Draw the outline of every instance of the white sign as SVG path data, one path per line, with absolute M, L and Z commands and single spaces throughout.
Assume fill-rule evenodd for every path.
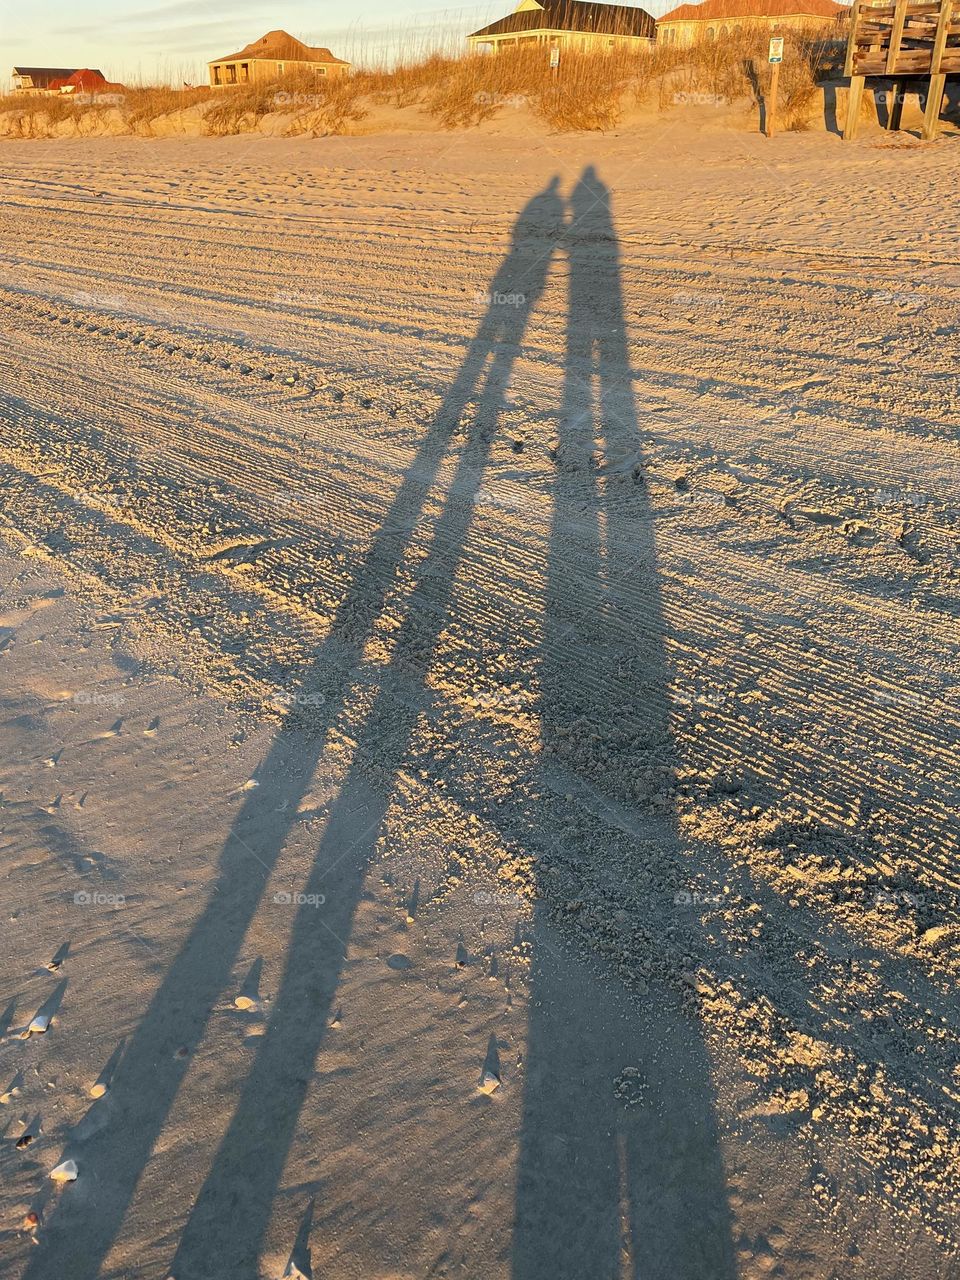
M 770 38 L 768 59 L 770 64 L 781 63 L 783 59 L 784 37 Z
M 550 62 L 549 64 L 551 68 L 556 68 L 559 66 L 560 54 L 560 50 L 558 46 L 553 46 L 550 50 Z

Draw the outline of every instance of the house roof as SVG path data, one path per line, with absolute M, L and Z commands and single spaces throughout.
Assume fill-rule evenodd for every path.
M 14 75 L 30 77 L 35 87 L 42 88 L 48 87 L 52 80 L 65 80 L 75 74 L 77 69 L 73 68 L 28 67 L 17 66 L 13 68 Z M 97 75 L 101 74 L 98 70 Z
M 655 20 L 644 10 L 634 6 L 599 3 L 589 0 L 546 0 L 542 8 L 522 9 L 508 15 L 473 33 L 470 38 L 545 30 L 569 31 L 589 34 L 626 35 L 642 37 L 653 37 L 655 33 Z
M 719 20 L 734 18 L 804 16 L 830 18 L 840 18 L 849 12 L 848 7 L 829 0 L 704 0 L 700 4 L 687 3 L 681 4 L 658 19 L 658 25 L 670 22 Z
M 309 46 L 291 36 L 286 32 L 279 29 L 269 32 L 237 53 L 231 54 L 211 61 L 222 62 L 258 59 L 297 62 L 331 63 L 349 65 L 345 60 L 337 58 L 326 48 Z
M 48 86 L 51 89 L 68 89 L 80 92 L 93 92 L 104 89 L 121 90 L 124 86 L 108 82 L 99 70 L 85 69 L 79 69 L 66 77 L 53 80 Z

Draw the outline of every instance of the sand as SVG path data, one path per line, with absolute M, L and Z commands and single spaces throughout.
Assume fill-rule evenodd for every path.
M 957 1274 L 960 1070 L 957 1065 L 958 566 L 960 261 L 955 225 L 956 144 L 871 135 L 846 148 L 830 133 L 764 138 L 703 128 L 697 112 L 601 137 L 392 136 L 330 139 L 71 140 L 4 144 L 0 217 L 0 828 L 5 895 L 0 938 L 0 1259 L 15 1280 L 241 1280 L 297 1274 L 339 1280 L 761 1280 L 944 1280 Z

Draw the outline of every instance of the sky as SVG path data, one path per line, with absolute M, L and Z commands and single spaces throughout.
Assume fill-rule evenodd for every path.
M 429 0 L 354 0 L 346 5 L 335 0 L 140 0 L 0 0 L 0 87 L 7 85 L 13 65 L 97 67 L 110 79 L 131 82 L 206 83 L 205 62 L 237 51 L 270 30 L 280 28 L 310 44 L 328 46 L 335 54 L 362 65 L 394 60 L 402 46 L 411 56 L 431 47 L 463 48 L 463 35 L 515 8 L 516 0 L 463 0 L 463 7 L 429 7 Z

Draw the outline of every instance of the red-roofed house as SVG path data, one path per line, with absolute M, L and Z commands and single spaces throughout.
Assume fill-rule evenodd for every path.
M 124 92 L 124 85 L 108 82 L 99 70 L 79 69 L 66 77 L 51 80 L 48 85 L 48 91 L 71 95 L 88 94 L 115 94 Z
M 818 27 L 838 29 L 849 14 L 849 8 L 832 0 L 704 0 L 700 4 L 684 3 L 670 11 L 657 21 L 657 41 L 662 44 L 689 45 L 700 40 L 721 40 L 738 31 L 751 30 L 777 33 L 792 29 Z

